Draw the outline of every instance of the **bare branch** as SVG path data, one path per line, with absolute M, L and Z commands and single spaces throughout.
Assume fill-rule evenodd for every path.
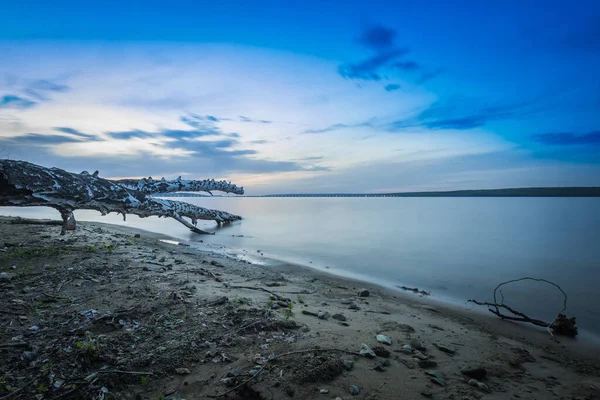
M 202 191 L 210 193 L 212 195 L 211 191 L 219 191 L 227 193 L 232 193 L 242 195 L 244 191 L 243 187 L 238 187 L 234 184 L 224 181 L 215 181 L 214 179 L 196 180 L 182 180 L 180 176 L 174 180 L 166 180 L 163 178 L 160 180 L 155 180 L 151 177 L 137 180 L 133 179 L 128 179 L 112 180 L 116 183 L 125 188 L 146 194 L 170 193 L 177 192 L 198 192 Z
M 544 279 L 527 277 L 501 282 L 493 291 L 494 302 L 482 302 L 472 299 L 467 301 L 479 305 L 489 306 L 487 310 L 503 319 L 520 322 L 527 322 L 539 326 L 547 328 L 548 332 L 553 336 L 552 331 L 569 336 L 576 336 L 578 332 L 575 326 L 576 318 L 567 318 L 564 313 L 567 308 L 567 295 L 560 286 L 550 281 Z M 564 298 L 563 303 L 563 308 L 558 312 L 557 316 L 553 321 L 549 323 L 536 319 L 532 318 L 521 312 L 505 304 L 504 303 L 504 296 L 500 288 L 505 285 L 527 280 L 547 283 L 557 288 L 562 293 Z M 500 309 L 506 310 L 515 316 L 503 314 Z M 498 301 L 498 292 L 500 296 L 500 301 Z

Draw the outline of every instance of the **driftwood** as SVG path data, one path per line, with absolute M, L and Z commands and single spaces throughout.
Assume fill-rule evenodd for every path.
M 496 315 L 505 320 L 530 323 L 537 326 L 545 327 L 552 336 L 552 332 L 563 335 L 573 337 L 578 334 L 578 328 L 575 326 L 576 318 L 567 318 L 564 313 L 567 307 L 567 295 L 560 286 L 548 280 L 528 277 L 512 280 L 500 283 L 494 290 L 493 294 L 494 298 L 494 302 L 482 302 L 472 299 L 467 301 L 479 305 L 488 306 L 488 311 Z M 504 296 L 500 288 L 504 285 L 525 280 L 528 280 L 540 282 L 544 282 L 556 287 L 564 296 L 563 307 L 552 322 L 549 323 L 538 319 L 532 318 L 521 312 L 505 304 L 504 303 Z M 500 310 L 502 309 L 508 311 L 513 315 L 503 314 Z M 499 293 L 500 299 L 497 298 Z
M 63 221 L 61 234 L 74 225 L 73 211 L 80 209 L 97 210 L 103 215 L 113 212 L 122 214 L 124 219 L 127 214 L 134 214 L 143 217 L 155 216 L 173 218 L 196 233 L 207 233 L 195 227 L 198 220 L 213 220 L 220 224 L 240 220 L 242 217 L 222 211 L 208 209 L 182 202 L 151 197 L 152 194 L 180 191 L 207 191 L 216 190 L 243 195 L 243 188 L 224 182 L 215 182 L 214 180 L 192 181 L 178 179 L 171 181 L 163 179 L 157 181 L 151 178 L 138 180 L 111 180 L 100 178 L 97 171 L 91 174 L 85 171 L 79 174 L 69 172 L 56 168 L 48 168 L 22 161 L 0 160 L 0 206 L 45 206 L 54 208 L 59 211 Z M 183 218 L 189 218 L 191 222 Z

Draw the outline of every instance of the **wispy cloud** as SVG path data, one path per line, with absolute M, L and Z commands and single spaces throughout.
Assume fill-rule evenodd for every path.
M 383 70 L 388 69 L 392 66 L 392 62 L 402 56 L 408 53 L 408 49 L 394 49 L 381 52 L 358 63 L 350 63 L 341 65 L 338 70 L 341 76 L 348 79 L 364 80 L 369 81 L 378 81 L 382 80 Z
M 539 110 L 532 102 L 525 102 L 514 104 L 491 106 L 480 105 L 481 101 L 471 99 L 456 97 L 451 97 L 434 103 L 415 117 L 395 121 L 387 125 L 387 129 L 393 131 L 418 126 L 433 129 L 464 130 L 472 129 L 484 126 L 490 122 L 495 121 L 526 116 Z
M 28 84 L 24 90 L 25 93 L 39 101 L 49 101 L 49 93 L 63 93 L 69 91 L 70 87 L 64 84 L 49 80 L 45 79 L 36 80 Z
M 401 86 L 398 84 L 387 84 L 384 89 L 389 92 L 395 91 L 401 89 Z
M 53 145 L 65 143 L 70 143 L 79 142 L 83 139 L 69 136 L 61 135 L 49 134 L 29 133 L 24 135 L 9 137 L 0 137 L 0 142 L 4 141 L 13 143 L 19 145 L 38 145 L 42 146 L 47 145 Z
M 25 109 L 30 108 L 36 105 L 36 102 L 14 95 L 4 95 L 0 100 L 0 109 Z
M 551 146 L 570 146 L 583 145 L 600 146 L 600 131 L 593 131 L 585 134 L 577 134 L 568 132 L 562 133 L 549 133 L 534 135 L 533 138 L 536 142 Z
M 242 122 L 254 123 L 269 124 L 273 123 L 274 122 L 270 120 L 254 119 L 245 116 L 241 116 L 240 114 L 239 119 Z
M 70 90 L 69 86 L 46 79 L 41 80 L 27 81 L 18 81 L 11 85 L 13 93 L 3 95 L 0 99 L 0 109 L 26 109 L 31 108 L 37 105 L 41 102 L 45 102 L 50 101 L 50 94 L 66 92 Z
M 338 123 L 328 126 L 324 128 L 310 129 L 304 131 L 303 133 L 308 134 L 316 134 L 325 133 L 337 130 L 349 128 L 371 127 L 375 126 L 373 118 L 363 122 L 346 124 L 347 123 Z
M 437 68 L 437 69 L 430 71 L 424 72 L 416 82 L 416 83 L 420 85 L 425 83 L 433 79 L 438 76 L 444 72 L 444 68 Z
M 338 67 L 338 71 L 341 76 L 347 79 L 369 81 L 380 81 L 387 78 L 387 74 L 408 73 L 412 73 L 421 72 L 421 77 L 416 80 L 416 84 L 422 84 L 438 75 L 442 70 L 428 71 L 416 61 L 403 59 L 409 52 L 408 48 L 399 46 L 395 43 L 397 34 L 396 30 L 380 25 L 375 25 L 363 30 L 359 36 L 358 42 L 369 50 L 375 53 L 364 60 L 358 62 L 344 63 Z
M 257 145 L 272 143 L 274 142 L 267 140 L 262 139 L 258 140 L 253 140 L 249 142 L 252 144 L 259 144 Z

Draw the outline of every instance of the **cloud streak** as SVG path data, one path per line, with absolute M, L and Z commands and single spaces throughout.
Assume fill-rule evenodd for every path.
M 421 76 L 416 80 L 416 84 L 422 84 L 436 77 L 441 73 L 441 69 L 432 71 L 428 71 L 421 66 L 417 61 L 403 59 L 409 52 L 408 48 L 400 47 L 395 43 L 397 34 L 396 30 L 380 25 L 376 25 L 367 28 L 361 32 L 357 41 L 364 47 L 375 53 L 362 61 L 345 63 L 338 67 L 338 73 L 346 79 L 368 81 L 380 81 L 387 78 L 387 74 L 408 73 L 412 73 L 421 72 Z
M 594 131 L 584 134 L 577 134 L 568 132 L 562 133 L 549 133 L 534 135 L 533 138 L 536 142 L 550 146 L 575 146 L 579 145 L 596 146 L 600 146 L 600 131 Z
M 36 102 L 20 97 L 16 95 L 4 95 L 0 100 L 0 109 L 27 109 L 32 107 L 36 105 Z

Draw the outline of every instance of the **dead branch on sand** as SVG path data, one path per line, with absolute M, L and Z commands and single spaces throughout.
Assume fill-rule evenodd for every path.
M 488 311 L 498 316 L 502 319 L 520 322 L 527 322 L 537 326 L 545 327 L 554 339 L 553 332 L 559 334 L 573 337 L 578 334 L 578 330 L 575 326 L 576 318 L 568 318 L 564 313 L 567 307 L 568 296 L 559 285 L 544 279 L 525 277 L 500 283 L 493 291 L 494 302 L 482 302 L 472 299 L 467 301 L 479 305 L 488 306 Z M 506 284 L 527 280 L 547 283 L 557 288 L 564 295 L 563 307 L 559 312 L 554 320 L 550 323 L 537 319 L 532 318 L 521 312 L 505 304 L 504 303 L 504 296 L 500 288 Z M 505 309 L 514 316 L 503 314 L 499 309 Z M 498 301 L 498 292 L 500 296 L 500 301 Z
M 212 398 L 217 398 L 222 397 L 237 390 L 246 385 L 255 378 L 262 373 L 265 368 L 269 366 L 270 362 L 290 355 L 306 353 L 313 352 L 324 352 L 335 351 L 353 355 L 357 356 L 361 356 L 360 352 L 355 352 L 342 349 L 334 348 L 326 348 L 322 349 L 316 348 L 311 349 L 292 351 L 285 353 L 277 355 L 273 354 L 269 356 L 267 360 L 256 373 L 246 380 L 229 390 L 223 393 L 215 395 L 207 395 L 207 397 Z

